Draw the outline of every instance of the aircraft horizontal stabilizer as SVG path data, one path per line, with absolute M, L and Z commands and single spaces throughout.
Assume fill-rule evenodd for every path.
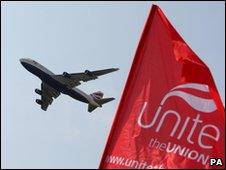
M 101 108 L 102 106 L 102 105 L 111 101 L 115 99 L 116 98 L 103 98 L 101 99 L 97 99 L 99 100 L 95 99 L 95 102 L 100 105 Z M 88 107 L 88 112 L 91 112 L 97 108 L 98 107 L 91 104 L 89 104 Z

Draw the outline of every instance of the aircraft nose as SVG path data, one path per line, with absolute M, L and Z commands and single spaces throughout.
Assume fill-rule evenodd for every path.
M 26 61 L 26 59 L 22 58 L 21 57 L 20 61 L 22 65 L 26 68 L 27 64 L 28 65 Z
M 24 60 L 22 57 L 20 60 L 21 64 L 25 61 Z

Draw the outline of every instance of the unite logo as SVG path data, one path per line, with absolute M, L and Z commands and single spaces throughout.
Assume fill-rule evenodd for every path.
M 144 113 L 149 114 L 145 111 L 148 104 L 148 102 L 144 102 L 138 117 L 138 121 L 137 122 L 139 126 L 146 129 L 151 128 L 155 125 L 157 125 L 155 131 L 158 134 L 160 130 L 167 117 L 172 116 L 176 118 L 176 121 L 169 136 L 170 136 L 179 140 L 184 137 L 188 143 L 192 144 L 196 143 L 200 147 L 204 149 L 211 149 L 214 147 L 209 143 L 205 142 L 204 138 L 216 142 L 220 139 L 220 129 L 215 125 L 204 121 L 200 119 L 200 112 L 202 112 L 202 116 L 205 116 L 205 114 L 209 114 L 217 110 L 216 104 L 213 99 L 209 99 L 197 96 L 184 91 L 181 89 L 191 89 L 200 91 L 208 94 L 210 92 L 208 85 L 204 84 L 194 83 L 187 83 L 185 84 L 179 85 L 173 88 L 165 95 L 161 101 L 159 106 L 153 117 L 151 122 L 145 124 L 142 122 L 142 118 L 144 115 Z M 170 98 L 177 97 L 181 98 L 185 102 L 194 110 L 199 113 L 193 119 L 189 116 L 183 117 L 184 115 L 183 113 L 179 113 L 175 110 L 173 108 L 164 112 L 161 115 L 162 109 L 167 100 L 172 99 Z M 198 125 L 201 126 L 201 130 L 199 131 L 198 136 L 194 136 L 194 132 Z M 187 128 L 190 128 L 188 135 L 184 133 Z M 192 122 L 192 127 L 188 124 Z M 178 129 L 179 125 L 183 128 Z M 157 122 L 157 118 L 160 120 Z M 210 131 L 215 133 L 209 133 Z M 182 117 L 184 121 L 182 121 Z

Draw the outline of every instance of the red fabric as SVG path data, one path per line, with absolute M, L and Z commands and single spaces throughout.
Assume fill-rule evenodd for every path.
M 223 105 L 221 101 L 212 77 L 208 68 L 189 47 L 169 22 L 158 6 L 154 5 L 152 8 L 143 32 L 122 97 L 107 143 L 99 168 L 218 168 L 218 166 L 209 166 L 209 158 L 221 158 L 224 165 L 224 130 L 225 114 Z

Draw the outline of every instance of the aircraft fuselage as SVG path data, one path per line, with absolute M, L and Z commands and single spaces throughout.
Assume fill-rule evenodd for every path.
M 70 88 L 65 84 L 58 80 L 54 77 L 55 74 L 40 64 L 33 60 L 29 59 L 20 59 L 21 64 L 30 72 L 38 77 L 45 83 L 49 85 L 49 86 L 62 93 L 70 96 L 75 99 L 85 103 L 90 103 L 93 105 L 98 107 L 99 105 L 95 102 L 91 96 L 85 93 L 77 88 Z

